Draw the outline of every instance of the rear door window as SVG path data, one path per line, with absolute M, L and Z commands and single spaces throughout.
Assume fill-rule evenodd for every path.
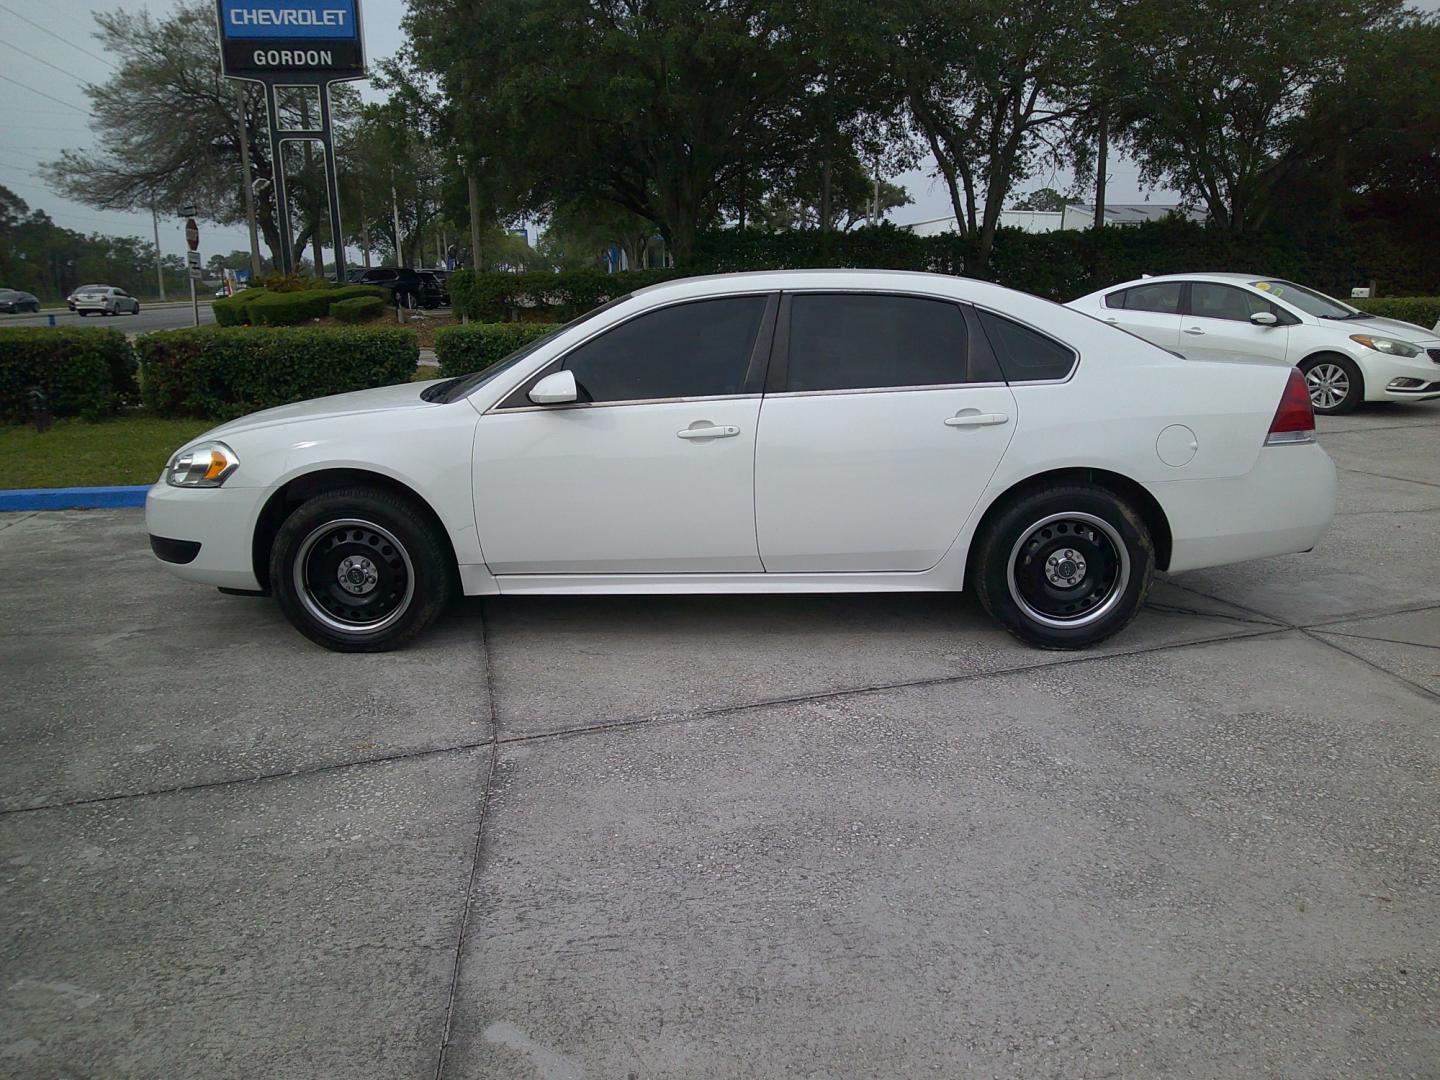
M 1173 281 L 1136 286 L 1108 294 L 1106 298 L 1106 307 L 1163 314 L 1180 314 L 1183 282 Z
M 833 294 L 796 294 L 791 297 L 784 379 L 774 389 L 791 392 L 918 388 L 970 382 L 968 329 L 959 304 L 944 300 L 884 294 L 837 293 Z

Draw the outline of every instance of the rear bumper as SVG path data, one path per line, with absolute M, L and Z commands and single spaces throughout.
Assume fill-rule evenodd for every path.
M 180 489 L 159 482 L 147 492 L 145 515 L 153 550 L 166 570 L 188 580 L 234 589 L 257 590 L 261 587 L 254 572 L 252 543 L 256 522 L 268 490 L 257 488 Z M 188 561 L 175 557 L 189 555 Z
M 1336 479 L 1334 464 L 1317 443 L 1263 447 L 1253 470 L 1241 476 L 1206 480 L 1178 480 L 1145 484 L 1166 513 L 1173 539 L 1169 570 L 1175 572 L 1311 550 L 1334 518 Z

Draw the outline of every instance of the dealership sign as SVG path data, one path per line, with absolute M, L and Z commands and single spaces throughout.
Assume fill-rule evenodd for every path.
M 352 79 L 364 76 L 363 40 L 359 20 L 359 0 L 217 0 L 223 71 L 226 76 L 249 78 L 283 75 L 309 76 L 306 81 Z

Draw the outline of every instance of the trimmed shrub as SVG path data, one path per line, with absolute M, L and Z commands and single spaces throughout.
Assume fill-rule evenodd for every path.
M 153 332 L 137 338 L 145 405 L 158 415 L 225 419 L 305 399 L 407 381 L 414 375 L 419 355 L 415 332 L 401 328 L 322 327 L 316 328 L 228 327 Z
M 1440 324 L 1440 297 L 1385 297 L 1383 298 L 1359 299 L 1351 301 L 1352 305 L 1370 314 L 1414 324 L 1429 330 Z
M 647 286 L 684 276 L 683 272 L 675 270 L 632 271 L 609 274 L 594 269 L 561 273 L 537 272 L 515 274 L 500 272 L 475 273 L 462 270 L 453 275 L 448 284 L 453 310 L 479 322 L 531 321 L 538 322 L 564 322 L 611 300 Z
M 328 312 L 330 316 L 344 322 L 357 323 L 380 317 L 386 310 L 385 300 L 376 296 L 359 296 L 331 303 Z
M 27 327 L 0 329 L 0 420 L 22 422 L 32 414 L 30 392 L 39 389 L 50 412 L 56 416 L 80 416 L 91 420 L 112 413 L 123 400 L 134 397 L 137 391 L 135 379 L 136 357 L 124 333 L 112 329 Z
M 557 329 L 564 324 L 525 323 L 476 323 L 439 328 L 435 334 L 435 350 L 439 364 L 438 375 L 445 378 L 467 374 L 490 366 L 516 350 Z
M 266 289 L 249 289 L 214 304 L 217 323 L 224 326 L 245 325 L 289 326 L 328 315 L 332 304 L 359 297 L 384 298 L 384 290 L 372 285 L 348 285 L 297 291 L 272 292 Z

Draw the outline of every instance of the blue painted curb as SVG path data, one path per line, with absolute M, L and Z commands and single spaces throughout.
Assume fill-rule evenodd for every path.
M 136 486 L 118 486 L 0 490 L 0 512 L 75 509 L 143 507 L 149 485 Z

